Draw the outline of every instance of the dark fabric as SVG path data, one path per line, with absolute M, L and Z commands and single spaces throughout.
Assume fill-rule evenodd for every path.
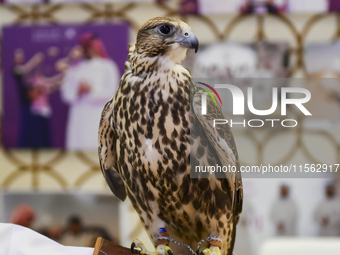
M 180 3 L 180 13 L 183 14 L 198 14 L 199 12 L 199 8 L 197 0 L 181 0 Z
M 49 129 L 50 129 L 49 120 L 48 118 L 31 113 L 29 104 L 22 104 L 21 111 L 21 118 L 20 129 L 19 144 L 18 146 L 22 148 L 43 148 L 50 147 L 51 145 Z
M 32 149 L 51 147 L 50 128 L 49 119 L 45 117 L 35 114 L 31 112 L 31 108 L 30 101 L 28 97 L 29 88 L 25 84 L 23 75 L 14 68 L 13 72 L 16 82 L 19 94 L 20 101 L 21 115 L 19 132 L 19 136 L 18 147 L 23 148 L 34 148 Z
M 278 7 L 273 4 L 268 3 L 266 4 L 267 10 L 267 12 L 270 13 L 275 14 L 279 13 L 279 11 Z
M 23 76 L 18 69 L 19 68 L 14 67 L 13 72 L 14 77 L 16 82 L 19 93 L 20 102 L 23 104 L 24 103 L 28 103 L 29 105 L 29 100 L 27 94 L 28 96 L 28 89 L 25 84 L 24 82 L 24 78 Z

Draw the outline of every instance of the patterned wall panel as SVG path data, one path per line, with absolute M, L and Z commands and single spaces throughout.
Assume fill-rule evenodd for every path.
M 300 77 L 307 76 L 304 60 L 305 45 L 309 41 L 317 41 L 320 34 L 312 31 L 321 23 L 323 31 L 332 31 L 330 37 L 322 39 L 329 42 L 340 39 L 340 14 L 290 15 L 242 15 L 210 16 L 192 15 L 184 16 L 179 14 L 178 7 L 174 0 L 167 3 L 138 3 L 118 4 L 68 4 L 18 5 L 0 5 L 0 25 L 52 24 L 76 22 L 94 23 L 111 22 L 123 20 L 128 22 L 131 26 L 131 41 L 135 36 L 138 27 L 150 17 L 166 15 L 179 17 L 189 23 L 202 42 L 211 42 L 225 40 L 234 40 L 248 42 L 266 39 L 271 40 L 280 40 L 283 34 L 289 41 L 293 58 L 291 77 Z M 0 188 L 12 190 L 22 189 L 45 190 L 69 190 L 78 189 L 103 192 L 108 191 L 100 172 L 96 152 L 70 152 L 59 150 L 42 150 L 34 151 L 8 150 L 0 149 Z M 340 161 L 340 147 L 338 131 L 330 132 L 321 131 L 308 138 L 311 132 L 300 128 L 293 132 L 283 134 L 279 131 L 274 131 L 259 139 L 258 131 L 236 131 L 236 136 L 239 141 L 239 148 L 242 164 L 256 164 L 267 161 L 276 164 L 307 160 L 314 163 L 322 163 L 330 160 L 335 163 Z M 317 142 L 323 142 L 328 151 L 333 151 L 333 156 L 323 155 L 316 151 L 310 151 L 308 143 L 317 136 Z M 286 146 L 285 154 L 279 158 L 275 158 L 270 154 L 277 143 Z M 250 37 L 242 31 L 249 28 L 253 29 Z

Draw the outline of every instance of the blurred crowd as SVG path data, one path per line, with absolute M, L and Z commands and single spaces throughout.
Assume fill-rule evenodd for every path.
M 292 236 L 297 235 L 297 229 L 299 217 L 299 211 L 298 204 L 290 195 L 290 187 L 286 185 L 282 185 L 280 188 L 280 195 L 278 200 L 273 205 L 271 213 L 271 219 L 275 227 L 276 236 Z M 325 187 L 324 196 L 324 200 L 320 201 L 314 210 L 313 217 L 318 226 L 318 236 L 340 236 L 340 199 L 336 195 L 336 189 L 334 184 L 330 184 Z
M 321 237 L 340 237 L 340 200 L 337 196 L 336 191 L 336 184 L 330 183 L 324 187 L 323 198 L 315 203 L 311 210 L 307 210 L 309 215 L 307 216 L 305 208 L 302 208 L 301 199 L 299 202 L 292 193 L 294 193 L 290 185 L 286 184 L 279 186 L 277 199 L 271 202 L 271 205 L 265 215 L 257 212 L 255 202 L 248 198 L 245 199 L 243 205 L 243 211 L 241 215 L 236 234 L 235 253 L 239 255 L 248 255 L 255 254 L 254 252 L 257 242 L 262 242 L 257 237 L 265 232 L 264 228 L 271 230 L 266 233 L 265 239 L 272 236 L 281 237 L 293 237 L 304 236 L 300 223 L 308 218 L 309 224 L 316 228 L 314 234 Z M 268 221 L 262 218 L 268 216 Z M 309 235 L 313 235 L 312 233 L 309 228 Z M 267 222 L 271 226 L 264 226 Z M 306 197 L 307 201 L 310 198 Z
M 340 4 L 338 0 L 229 0 L 227 5 L 223 4 L 223 0 L 180 0 L 181 13 L 186 14 L 214 14 L 237 13 L 249 14 L 252 13 L 257 13 L 261 14 L 266 13 L 278 14 L 289 13 L 328 12 L 338 12 L 340 9 Z
M 120 74 L 116 63 L 111 59 L 101 38 L 95 32 L 86 32 L 80 35 L 76 45 L 69 49 L 68 55 L 61 57 L 65 48 L 53 45 L 34 54 L 31 58 L 27 59 L 27 49 L 17 48 L 14 52 L 14 64 L 11 69 L 13 81 L 16 85 L 19 97 L 20 111 L 19 132 L 16 145 L 23 148 L 47 148 L 55 145 L 56 136 L 52 130 L 57 128 L 53 123 L 63 123 L 66 119 L 65 135 L 63 144 L 67 149 L 74 150 L 82 149 L 93 150 L 97 149 L 97 137 L 93 135 L 97 132 L 99 119 L 104 105 L 114 94 L 118 86 Z M 68 113 L 60 119 L 57 118 L 66 106 Z M 57 108 L 52 101 L 61 101 Z
M 301 220 L 300 213 L 301 210 L 299 202 L 291 195 L 292 192 L 290 186 L 286 184 L 282 184 L 279 188 L 279 194 L 277 200 L 273 202 L 269 214 L 273 229 L 274 235 L 277 236 L 299 236 L 298 232 L 299 220 Z M 324 189 L 323 199 L 319 201 L 312 211 L 309 213 L 314 222 L 310 222 L 317 225 L 319 236 L 340 236 L 340 200 L 336 193 L 336 185 L 330 182 Z M 246 200 L 244 204 L 244 209 L 241 216 L 238 231 L 241 229 L 247 229 L 252 221 L 254 213 L 253 207 L 249 200 Z
M 96 239 L 99 237 L 103 237 L 104 239 L 114 241 L 114 240 L 103 226 L 89 226 L 85 224 L 80 216 L 76 215 L 71 215 L 68 219 L 65 226 L 59 225 L 52 225 L 39 229 L 34 230 L 45 236 L 63 245 L 71 246 L 94 247 Z M 26 204 L 21 204 L 16 207 L 12 212 L 10 217 L 9 222 L 15 224 L 25 227 L 29 228 L 33 228 L 34 221 L 36 220 L 37 215 L 34 209 L 30 205 Z

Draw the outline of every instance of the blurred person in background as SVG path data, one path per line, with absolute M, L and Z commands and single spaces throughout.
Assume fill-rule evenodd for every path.
M 43 235 L 57 242 L 60 242 L 64 231 L 62 227 L 58 225 L 51 225 L 53 226 L 49 226 L 39 231 L 38 232 Z
M 290 198 L 290 188 L 286 185 L 281 185 L 280 190 L 280 195 L 279 200 L 274 203 L 272 207 L 271 214 L 271 219 L 274 225 L 275 229 L 275 234 L 278 236 L 296 236 L 296 225 L 298 217 L 298 211 L 297 206 L 295 200 Z
M 254 218 L 254 210 L 253 205 L 249 199 L 244 199 L 243 202 L 242 213 L 240 217 L 239 222 L 237 226 L 236 236 L 235 243 L 235 254 L 240 255 L 252 255 L 253 253 L 254 247 L 253 249 L 253 244 L 250 232 L 251 225 Z
M 89 247 L 93 247 L 95 240 L 97 236 L 95 236 L 91 233 L 85 230 L 83 223 L 80 217 L 76 215 L 74 215 L 69 218 L 65 233 L 62 238 L 61 237 L 60 243 L 66 246 L 76 246 Z
M 241 12 L 245 14 L 256 13 L 274 13 L 272 14 L 282 13 L 286 11 L 287 3 L 288 0 L 275 0 L 277 1 L 271 0 L 248 0 L 243 4 L 241 8 Z
M 84 58 L 82 47 L 79 45 L 75 45 L 70 51 L 66 57 L 61 58 L 56 61 L 55 65 L 55 69 L 59 72 L 64 75 L 71 66 L 75 66 L 81 62 Z
M 317 223 L 319 227 L 319 236 L 338 236 L 340 233 L 339 229 L 340 225 L 340 201 L 336 197 L 336 193 L 334 184 L 328 184 L 325 189 L 325 200 L 319 203 L 316 208 L 314 214 L 314 218 Z
M 24 227 L 31 228 L 33 221 L 34 223 L 35 216 L 35 212 L 33 208 L 29 205 L 25 204 L 20 204 L 22 205 L 17 206 L 11 213 L 9 221 L 10 223 L 19 225 Z
M 104 227 L 98 226 L 91 226 L 86 228 L 87 231 L 93 234 L 94 237 L 101 237 L 106 240 L 112 241 L 117 243 L 118 241 L 113 238 L 112 237 Z M 94 242 L 93 246 L 95 244 Z
M 102 41 L 95 33 L 84 33 L 80 39 L 80 43 L 83 53 L 84 58 L 80 62 L 73 65 L 66 71 L 62 84 L 61 93 L 63 100 L 70 105 L 67 124 L 66 137 L 66 148 L 72 150 L 96 150 L 98 145 L 97 137 L 98 127 L 102 110 L 106 102 L 111 99 L 117 89 L 119 84 L 120 74 L 117 66 L 109 57 Z
M 45 115 L 38 112 L 38 107 L 37 99 L 40 98 L 41 91 L 39 86 L 35 86 L 38 84 L 35 79 L 29 79 L 28 77 L 35 68 L 43 61 L 44 57 L 43 53 L 37 53 L 29 60 L 25 64 L 25 55 L 23 49 L 17 49 L 14 53 L 14 63 L 12 72 L 18 88 L 21 112 L 21 116 L 19 132 L 19 139 L 18 146 L 25 148 L 37 148 L 48 147 L 50 146 L 49 125 L 48 119 Z
M 52 110 L 49 99 L 49 95 L 59 87 L 62 76 L 63 75 L 59 74 L 49 77 L 44 76 L 39 68 L 45 58 L 44 54 L 40 52 L 36 53 L 30 60 L 25 63 L 25 55 L 23 49 L 16 49 L 14 53 L 14 64 L 12 72 L 16 82 L 19 94 L 21 113 L 21 118 L 19 132 L 19 147 L 28 148 L 46 148 L 51 146 L 50 123 L 50 118 L 52 115 Z

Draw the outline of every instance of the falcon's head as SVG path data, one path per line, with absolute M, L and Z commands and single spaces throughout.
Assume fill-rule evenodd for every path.
M 197 38 L 186 23 L 178 19 L 169 17 L 158 17 L 148 20 L 139 30 L 137 36 L 137 41 L 135 45 L 135 49 L 139 55 L 141 54 L 147 57 L 163 57 L 171 59 L 174 63 L 179 63 L 185 59 L 187 48 L 193 49 L 197 52 L 199 45 Z

